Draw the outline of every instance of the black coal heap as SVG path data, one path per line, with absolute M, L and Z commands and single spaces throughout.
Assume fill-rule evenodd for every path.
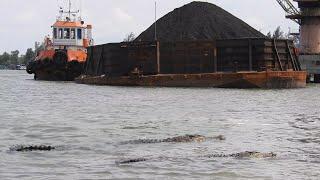
M 265 37 L 264 35 L 241 20 L 223 9 L 213 4 L 205 2 L 192 2 L 188 4 L 174 10 L 163 17 L 157 21 L 157 39 L 161 41 L 198 40 L 228 39 L 238 38 L 253 37 Z M 136 38 L 136 41 L 153 41 L 155 38 L 154 28 L 154 24 Z

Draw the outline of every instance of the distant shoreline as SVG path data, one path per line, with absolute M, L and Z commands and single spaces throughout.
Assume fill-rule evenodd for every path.
M 0 65 L 0 70 L 25 70 L 26 66 L 27 65 L 22 64 L 20 65 L 12 65 L 8 66 L 4 65 Z

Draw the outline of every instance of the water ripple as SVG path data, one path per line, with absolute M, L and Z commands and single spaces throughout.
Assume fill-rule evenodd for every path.
M 91 86 L 62 82 L 33 81 L 31 76 L 19 71 L 0 71 L 0 79 L 2 83 L 0 89 L 0 156 L 0 179 L 160 179 L 320 179 L 320 155 L 320 85 L 312 85 L 305 89 L 283 90 L 244 90 L 201 88 L 142 88 Z M 134 145 L 123 145 L 119 143 L 127 140 L 148 138 L 148 139 L 173 137 L 186 134 L 201 134 L 207 136 L 221 134 L 227 137 L 226 141 L 210 141 L 202 143 L 169 143 Z M 246 151 L 276 152 L 279 156 L 274 159 L 246 159 L 242 160 L 231 158 L 208 159 L 203 156 L 210 154 L 227 154 Z M 48 152 L 9 152 L 10 145 L 37 144 L 59 145 L 57 150 Z M 114 162 L 124 159 L 142 157 L 151 158 L 150 161 L 120 166 Z

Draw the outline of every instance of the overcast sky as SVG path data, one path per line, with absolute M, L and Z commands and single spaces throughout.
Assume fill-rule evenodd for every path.
M 17 49 L 23 53 L 30 47 L 34 47 L 34 41 L 41 41 L 47 35 L 51 33 L 50 27 L 55 21 L 58 11 L 58 7 L 62 5 L 67 0 L 1 0 L 0 13 L 0 32 L 1 36 L 0 53 Z M 85 21 L 93 25 L 93 33 L 96 44 L 122 41 L 128 32 L 133 32 L 137 35 L 150 26 L 154 20 L 154 0 L 82 0 L 82 15 Z M 246 22 L 250 25 L 264 33 L 269 31 L 273 31 L 276 27 L 280 25 L 284 31 L 289 31 L 289 28 L 296 31 L 298 30 L 298 26 L 285 18 L 285 13 L 275 0 L 206 0 L 223 8 Z M 158 8 L 158 17 L 161 17 L 174 9 L 192 1 L 193 0 L 157 0 Z M 73 0 L 74 4 L 80 7 L 80 0 Z

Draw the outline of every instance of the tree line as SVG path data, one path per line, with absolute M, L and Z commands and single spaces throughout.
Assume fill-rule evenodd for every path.
M 33 50 L 33 48 L 28 48 L 25 54 L 22 54 L 17 50 L 9 52 L 5 52 L 1 54 L 0 55 L 0 69 L 16 69 L 17 67 L 17 65 L 26 65 L 30 62 L 34 60 L 36 57 L 37 52 L 40 52 L 43 48 L 44 50 L 44 45 L 43 43 L 35 42 L 35 46 Z
M 278 26 L 272 34 L 272 32 L 268 32 L 267 34 L 267 38 L 280 39 L 286 39 L 293 40 L 293 43 L 294 41 L 295 45 L 298 45 L 299 43 L 299 36 L 295 35 L 292 35 L 290 32 L 286 33 L 283 31 L 282 30 L 280 26 Z
M 9 52 L 11 53 L 5 52 L 2 54 L 0 54 L 0 66 L 3 68 L 16 69 L 14 68 L 18 65 L 27 65 L 30 61 L 34 60 L 35 56 L 35 52 L 32 48 L 28 48 L 25 54 L 19 54 L 21 53 L 17 50 Z

